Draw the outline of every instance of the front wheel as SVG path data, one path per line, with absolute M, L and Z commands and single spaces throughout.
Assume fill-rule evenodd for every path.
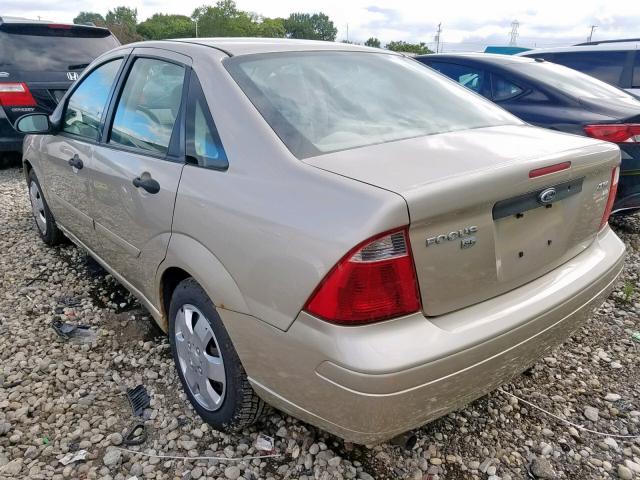
M 54 218 L 43 195 L 42 190 L 34 170 L 32 168 L 28 175 L 28 184 L 29 196 L 33 215 L 39 235 L 48 246 L 53 246 L 61 242 L 63 238 L 63 234 L 58 228 Z
M 169 315 L 169 336 L 172 353 L 181 382 L 189 400 L 199 415 L 208 423 L 218 430 L 237 431 L 255 422 L 262 415 L 266 404 L 256 395 L 251 386 L 234 347 L 213 303 L 198 283 L 194 279 L 190 278 L 181 282 L 176 288 L 172 296 Z

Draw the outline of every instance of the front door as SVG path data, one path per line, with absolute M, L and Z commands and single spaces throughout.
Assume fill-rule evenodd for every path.
M 90 243 L 93 233 L 93 223 L 89 211 L 90 197 L 88 173 L 92 162 L 94 144 L 99 140 L 102 121 L 112 87 L 123 62 L 123 58 L 115 58 L 99 66 L 86 76 L 70 96 L 63 115 L 63 121 L 60 134 L 49 138 L 43 152 L 44 160 L 41 164 L 45 181 L 45 195 L 58 222 L 85 243 Z
M 92 193 L 91 215 L 94 220 L 97 240 L 93 246 L 97 254 L 147 298 L 151 298 L 156 269 L 164 258 L 171 231 L 174 205 L 183 164 L 172 155 L 173 145 L 179 145 L 179 123 L 186 70 L 185 64 L 176 61 L 135 55 L 140 50 L 147 51 L 151 49 L 137 49 L 119 96 L 115 99 L 111 124 L 105 140 L 94 148 L 90 174 Z

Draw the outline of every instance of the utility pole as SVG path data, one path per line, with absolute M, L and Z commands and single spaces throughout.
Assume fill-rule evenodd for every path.
M 440 24 L 439 22 L 438 27 L 435 37 L 436 49 L 436 53 L 439 53 L 440 51 L 441 33 L 442 31 L 441 26 L 441 22 Z
M 349 25 L 347 22 L 346 27 L 346 38 L 348 44 L 349 42 Z
M 592 37 L 595 29 L 599 27 L 596 25 L 591 25 L 590 28 L 590 33 L 587 39 L 587 42 L 591 42 L 592 41 Z
M 509 45 L 512 46 L 516 46 L 517 44 L 517 38 L 519 34 L 518 35 L 519 22 L 515 19 L 511 24 L 512 30 L 511 28 Z

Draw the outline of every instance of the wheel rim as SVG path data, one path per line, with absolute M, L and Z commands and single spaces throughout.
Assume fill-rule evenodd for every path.
M 175 330 L 174 337 L 179 366 L 189 390 L 200 406 L 209 411 L 214 411 L 220 408 L 224 399 L 226 380 L 223 358 L 216 338 L 209 322 L 199 309 L 192 305 L 186 303 L 178 310 L 175 321 Z
M 32 181 L 29 188 L 30 198 L 32 209 L 33 214 L 38 228 L 42 234 L 46 234 L 47 223 L 46 219 L 44 201 L 42 195 L 38 186 L 36 182 Z

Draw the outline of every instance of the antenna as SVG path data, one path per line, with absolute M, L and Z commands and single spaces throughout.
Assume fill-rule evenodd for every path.
M 438 27 L 435 37 L 436 49 L 436 53 L 439 53 L 440 51 L 441 33 L 442 31 L 441 26 L 441 22 L 440 24 L 439 22 Z
M 511 28 L 509 45 L 512 46 L 516 46 L 517 44 L 517 38 L 519 34 L 518 35 L 519 22 L 515 19 L 511 24 L 512 30 Z
M 590 28 L 590 33 L 587 39 L 587 42 L 591 42 L 592 40 L 593 34 L 596 28 L 598 28 L 598 25 L 591 25 Z

